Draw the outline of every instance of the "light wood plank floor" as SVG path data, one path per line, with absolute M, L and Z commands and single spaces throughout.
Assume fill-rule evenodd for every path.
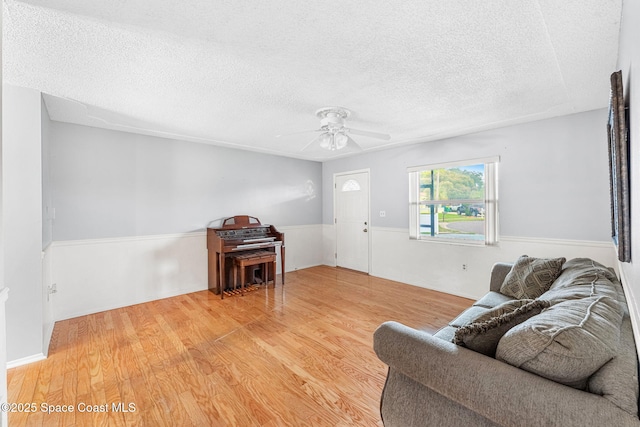
M 11 426 L 217 426 L 380 426 L 379 400 L 387 368 L 372 351 L 372 333 L 382 321 L 393 320 L 430 331 L 437 330 L 470 304 L 469 300 L 337 268 L 319 266 L 286 274 L 287 283 L 220 300 L 219 296 L 203 291 L 57 322 L 55 326 L 47 360 L 8 370 L 9 402 L 35 405 L 21 408 L 36 411 L 9 413 Z M 67 406 L 74 412 L 61 412 Z

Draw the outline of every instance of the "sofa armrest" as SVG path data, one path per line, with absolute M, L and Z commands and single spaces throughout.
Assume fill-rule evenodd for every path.
M 374 332 L 374 349 L 379 358 L 392 370 L 396 370 L 449 399 L 477 413 L 499 425 L 511 426 L 526 425 L 559 425 L 580 427 L 593 424 L 594 420 L 607 420 L 606 425 L 627 426 L 640 426 L 639 419 L 622 410 L 603 397 L 576 389 L 554 382 L 446 341 L 436 338 L 425 332 L 413 329 L 396 322 L 385 322 Z
M 499 292 L 505 278 L 511 269 L 514 263 L 497 263 L 492 266 L 490 281 L 490 291 Z

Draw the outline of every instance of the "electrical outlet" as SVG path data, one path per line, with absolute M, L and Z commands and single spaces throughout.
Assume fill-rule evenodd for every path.
M 463 271 L 467 271 L 467 264 L 462 264 L 462 269 Z
M 383 211 L 383 210 L 379 212 L 379 216 L 382 217 L 386 217 L 386 211 Z

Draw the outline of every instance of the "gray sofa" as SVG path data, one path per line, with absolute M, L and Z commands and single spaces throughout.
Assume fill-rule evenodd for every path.
M 507 283 L 516 274 L 514 264 L 498 263 L 491 271 L 490 291 L 471 307 L 434 335 L 392 321 L 383 323 L 374 333 L 374 351 L 389 368 L 381 400 L 381 416 L 386 427 L 438 426 L 638 426 L 638 360 L 628 309 L 622 287 L 613 271 L 589 259 L 581 258 L 563 262 L 557 276 L 551 278 L 551 286 L 535 299 L 542 307 L 516 321 L 515 325 L 507 325 L 497 338 L 497 344 L 484 351 L 487 355 L 466 347 L 460 336 L 461 328 L 472 329 L 482 338 L 487 328 L 487 314 L 518 299 L 504 294 Z M 488 322 L 501 324 L 501 319 L 513 315 L 500 313 Z M 577 317 L 583 319 L 575 325 L 566 325 Z M 541 348 L 532 348 L 539 344 L 541 338 L 544 342 Z

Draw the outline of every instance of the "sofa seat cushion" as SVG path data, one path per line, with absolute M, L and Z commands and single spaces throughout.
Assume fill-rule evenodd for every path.
M 508 331 L 499 342 L 496 353 L 496 358 L 512 365 L 560 383 L 585 390 L 588 378 L 602 366 L 614 357 L 619 348 L 620 330 L 624 310 L 617 300 L 606 296 L 595 296 L 577 300 L 571 300 L 556 304 Z
M 523 254 L 515 263 L 505 278 L 503 283 L 500 289 L 500 293 L 519 299 L 533 299 L 537 298 L 547 291 L 562 271 L 562 267 L 566 260 L 564 257 L 560 258 L 548 259 L 529 257 Z
M 458 328 L 473 322 L 477 318 L 491 309 L 483 307 L 477 306 L 471 306 L 460 314 L 456 318 L 449 322 L 449 326 L 453 327 Z
M 496 292 L 489 292 L 478 301 L 451 321 L 450 321 L 448 325 L 442 328 L 435 333 L 434 336 L 440 339 L 447 341 L 452 342 L 456 330 L 461 327 L 469 324 L 495 307 L 511 301 L 515 301 L 513 298 Z
M 433 336 L 443 340 L 451 342 L 452 341 L 456 331 L 458 328 L 451 326 L 447 325 L 438 330 Z
M 474 306 L 487 308 L 490 309 L 495 307 L 506 302 L 515 300 L 515 298 L 493 291 L 491 291 L 486 294 L 479 300 L 473 304 Z
M 476 318 L 473 323 L 458 328 L 454 333 L 453 342 L 488 356 L 494 357 L 498 343 L 503 335 L 511 328 L 536 315 L 549 306 L 549 302 L 542 300 L 514 300 L 502 304 Z

